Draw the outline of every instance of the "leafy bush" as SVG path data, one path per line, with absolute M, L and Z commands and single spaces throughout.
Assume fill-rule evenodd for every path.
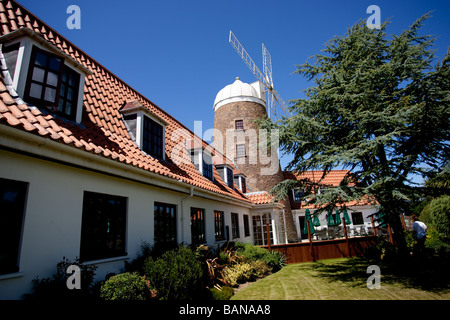
M 181 245 L 178 248 L 167 252 L 155 260 L 149 256 L 144 264 L 144 273 L 158 292 L 158 296 L 163 300 L 191 300 L 198 295 L 202 288 L 202 278 L 203 274 L 201 264 L 196 258 L 195 252 L 188 248 Z
M 257 278 L 261 278 L 266 276 L 270 274 L 272 270 L 265 261 L 261 260 L 257 260 L 250 263 L 251 264 L 253 276 Z
M 237 286 L 241 283 L 246 283 L 244 282 L 250 281 L 254 279 L 254 276 L 253 269 L 250 263 L 239 263 L 237 264 L 232 266 L 222 271 L 224 278 L 228 284 L 228 285 L 233 287 Z
M 262 259 L 272 270 L 272 272 L 276 272 L 286 265 L 286 259 L 284 255 L 280 252 L 274 251 L 267 251 L 267 252 Z
M 286 263 L 286 260 L 284 256 L 281 252 L 273 251 L 268 251 L 267 249 L 256 246 L 252 244 L 248 244 L 236 243 L 235 246 L 237 252 L 250 262 L 260 260 L 264 261 L 273 272 L 279 271 Z
M 398 249 L 388 241 L 387 241 L 382 237 L 378 237 L 375 243 L 371 245 L 364 249 L 364 257 L 371 260 L 386 261 L 393 261 L 399 258 L 398 253 Z
M 442 196 L 432 200 L 428 205 L 430 213 L 432 225 L 433 225 L 437 232 L 441 234 L 441 237 L 446 238 L 450 237 L 450 196 Z
M 230 300 L 231 296 L 235 295 L 234 294 L 234 290 L 232 287 L 224 286 L 219 290 L 218 288 L 214 287 L 210 289 L 210 291 L 213 300 Z
M 262 260 L 258 260 L 254 261 L 248 262 L 243 262 L 233 265 L 228 268 L 224 269 L 222 272 L 224 279 L 228 285 L 234 287 L 242 283 L 255 280 L 266 276 L 271 273 L 271 268 Z
M 37 278 L 33 280 L 33 284 L 32 293 L 28 295 L 25 295 L 26 298 L 52 300 L 75 299 L 92 299 L 94 295 L 93 290 L 93 281 L 95 276 L 95 272 L 97 268 L 95 265 L 82 264 L 78 258 L 71 260 L 63 257 L 61 261 L 57 263 L 56 269 L 56 273 L 53 274 L 51 278 L 47 278 L 41 279 Z M 72 275 L 67 273 L 67 268 L 72 265 L 77 265 L 80 269 L 80 275 L 81 289 L 74 289 L 70 290 L 67 286 L 67 279 Z
M 105 300 L 149 300 L 151 296 L 151 292 L 147 282 L 137 273 L 131 273 L 127 272 L 113 276 L 104 282 L 101 287 L 100 292 L 100 297 Z

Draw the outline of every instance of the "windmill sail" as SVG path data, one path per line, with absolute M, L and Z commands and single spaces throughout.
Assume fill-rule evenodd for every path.
M 268 113 L 269 117 L 273 118 L 277 118 L 278 114 L 277 109 L 274 104 L 274 101 L 276 101 L 279 107 L 285 114 L 285 115 L 290 116 L 289 112 L 284 101 L 274 89 L 273 84 L 272 67 L 271 56 L 264 44 L 262 44 L 263 64 L 263 69 L 264 75 L 256 65 L 253 60 L 230 29 L 229 42 L 248 67 L 260 82 L 267 88 L 266 93 L 266 101 Z

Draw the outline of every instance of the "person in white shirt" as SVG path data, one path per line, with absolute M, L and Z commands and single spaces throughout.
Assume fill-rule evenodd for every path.
M 417 216 L 412 216 L 414 222 L 412 228 L 413 236 L 415 240 L 416 238 L 417 244 L 417 248 L 418 253 L 422 253 L 424 251 L 425 247 L 426 233 L 427 227 L 425 223 L 419 220 Z

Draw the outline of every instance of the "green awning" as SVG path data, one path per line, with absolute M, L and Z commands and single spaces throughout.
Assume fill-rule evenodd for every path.
M 312 221 L 310 211 L 311 210 L 307 209 L 305 211 L 305 222 L 303 232 L 304 234 L 308 234 L 307 225 L 308 220 L 310 223 L 310 231 L 311 235 L 315 233 L 314 227 Z
M 331 210 L 328 210 L 326 220 L 327 218 L 327 222 L 328 226 L 335 226 L 335 222 L 332 215 Z
M 347 208 L 344 208 L 343 213 L 344 220 L 346 224 L 347 225 L 351 224 L 351 221 L 346 209 Z
M 315 226 L 320 226 L 321 224 L 319 220 L 317 213 L 316 215 L 316 210 L 314 210 L 313 214 L 314 218 L 312 223 L 314 227 Z

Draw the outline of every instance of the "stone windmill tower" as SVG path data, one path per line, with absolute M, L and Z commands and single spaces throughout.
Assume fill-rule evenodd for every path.
M 214 134 L 213 145 L 215 149 L 220 151 L 236 164 L 240 171 L 245 174 L 247 183 L 247 192 L 254 192 L 269 191 L 276 185 L 285 179 L 280 164 L 276 150 L 267 150 L 261 149 L 262 142 L 272 136 L 270 132 L 260 131 L 255 120 L 267 115 L 264 85 L 259 81 L 250 84 L 242 82 L 238 77 L 236 80 L 219 91 L 214 102 Z M 280 219 L 285 227 L 288 240 L 293 241 L 298 239 L 290 207 L 289 200 L 287 200 Z

